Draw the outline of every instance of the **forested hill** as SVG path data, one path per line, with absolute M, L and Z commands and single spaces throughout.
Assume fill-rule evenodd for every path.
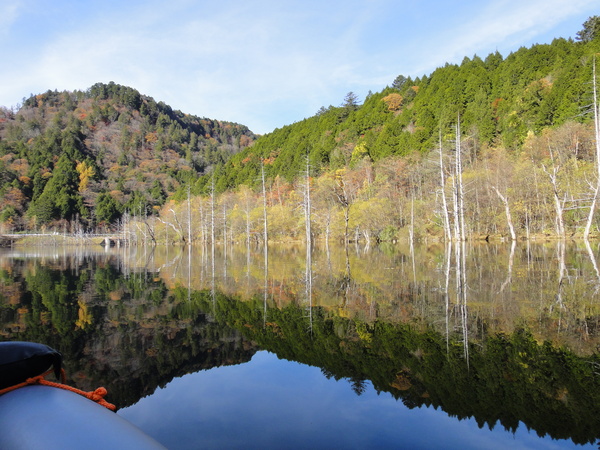
M 465 217 L 465 234 L 485 236 L 493 234 L 565 236 L 600 231 L 600 220 L 594 217 L 600 187 L 596 157 L 596 136 L 591 105 L 594 99 L 594 61 L 600 53 L 600 15 L 587 20 L 576 40 L 559 38 L 550 43 L 521 48 L 510 54 L 466 57 L 460 64 L 448 64 L 420 78 L 401 74 L 387 87 L 362 99 L 350 92 L 339 106 L 323 107 L 313 116 L 258 138 L 242 125 L 188 116 L 124 86 L 96 84 L 85 92 L 49 92 L 28 98 L 17 112 L 0 108 L 0 231 L 31 229 L 42 226 L 68 231 L 118 225 L 125 212 L 137 219 L 136 230 L 144 230 L 144 239 L 172 239 L 195 242 L 210 239 L 298 239 L 307 217 L 315 223 L 309 228 L 313 238 L 354 239 L 392 240 L 399 236 L 449 235 L 449 223 Z M 459 211 L 456 200 L 457 178 L 464 178 L 466 187 Z M 314 189 L 311 202 L 300 197 Z
M 99 224 L 115 222 L 125 210 L 141 215 L 150 214 L 164 204 L 165 200 L 183 183 L 208 171 L 216 164 L 221 164 L 255 140 L 256 136 L 246 126 L 184 114 L 133 89 L 112 83 L 97 83 L 86 91 L 64 92 L 49 91 L 43 94 L 30 96 L 17 111 L 0 107 L 0 223 L 14 230 L 50 224 L 74 231 L 74 224 L 89 229 Z
M 589 122 L 591 118 L 589 105 L 592 101 L 592 76 L 593 56 L 600 51 L 600 40 L 593 29 L 586 34 L 582 31 L 577 41 L 560 38 L 551 43 L 521 48 L 504 58 L 497 52 L 484 57 L 465 57 L 460 65 L 448 64 L 421 78 L 400 75 L 384 91 L 368 95 L 361 106 L 351 92 L 339 107 L 322 108 L 315 116 L 277 130 L 263 137 L 253 146 L 235 156 L 217 172 L 215 178 L 217 190 L 223 191 L 241 184 L 257 185 L 261 165 L 264 161 L 266 177 L 272 178 L 279 175 L 290 181 L 306 170 L 306 154 L 310 156 L 311 174 L 317 175 L 325 171 L 351 166 L 366 158 L 372 163 L 391 156 L 400 157 L 418 153 L 425 153 L 439 146 L 440 134 L 445 145 L 455 138 L 453 129 L 460 114 L 464 143 L 476 154 L 483 148 L 500 146 L 512 152 L 518 151 L 529 134 L 538 134 L 545 128 L 558 126 L 568 121 Z M 597 22 L 588 22 L 588 27 L 597 26 Z

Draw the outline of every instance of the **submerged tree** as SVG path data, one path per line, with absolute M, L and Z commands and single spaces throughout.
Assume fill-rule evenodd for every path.
M 454 239 L 457 241 L 461 241 L 466 240 L 465 217 L 464 195 L 462 157 L 461 140 L 460 115 L 458 115 L 455 133 L 455 152 L 453 190 L 453 199 L 454 209 L 453 213 L 454 219 Z
M 597 202 L 600 191 L 600 115 L 598 109 L 597 92 L 596 69 L 596 61 L 594 58 L 593 67 L 593 113 L 596 153 L 595 158 L 597 173 L 597 179 L 592 202 L 589 213 L 584 233 L 584 239 L 588 239 L 594 216 Z M 597 23 L 600 27 L 600 17 L 597 17 Z

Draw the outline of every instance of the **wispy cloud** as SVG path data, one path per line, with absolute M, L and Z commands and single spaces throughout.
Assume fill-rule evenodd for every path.
M 0 36 L 5 35 L 9 32 L 12 25 L 18 16 L 19 12 L 23 5 L 23 1 L 14 1 L 10 2 L 5 2 L 2 4 L 0 4 Z
M 591 0 L 575 0 L 568 2 L 561 0 L 532 0 L 525 2 L 514 0 L 500 0 L 476 5 L 472 5 L 474 14 L 470 16 L 459 14 L 459 19 L 446 29 L 441 30 L 430 42 L 431 47 L 435 48 L 434 53 L 420 63 L 420 70 L 431 70 L 430 62 L 433 58 L 439 61 L 460 61 L 461 57 L 477 54 L 484 57 L 488 55 L 481 52 L 492 52 L 496 50 L 515 50 L 520 46 L 525 45 L 553 29 L 558 24 L 589 9 L 595 2 Z M 570 37 L 557 35 L 556 37 Z
M 396 2 L 392 0 L 353 0 L 337 1 L 307 0 L 303 2 L 258 0 L 242 3 L 229 0 L 208 4 L 187 0 L 118 2 L 114 0 L 77 3 L 77 8 L 66 9 L 60 0 L 55 0 L 47 15 L 31 25 L 21 2 L 0 5 L 0 33 L 11 30 L 10 39 L 0 43 L 0 49 L 8 63 L 0 74 L 0 104 L 10 104 L 25 95 L 52 89 L 84 89 L 99 81 L 113 81 L 131 86 L 188 113 L 244 123 L 259 133 L 313 115 L 320 106 L 340 104 L 345 93 L 352 90 L 360 95 L 381 89 L 400 73 L 414 76 L 429 72 L 438 65 L 498 47 L 510 48 L 553 28 L 563 20 L 593 8 L 593 0 L 572 0 L 567 4 L 562 0 L 496 0 L 485 3 L 468 1 L 455 5 L 439 0 Z

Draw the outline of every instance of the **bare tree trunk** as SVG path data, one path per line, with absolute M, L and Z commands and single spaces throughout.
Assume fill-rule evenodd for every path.
M 344 209 L 344 217 L 345 225 L 344 240 L 346 248 L 348 246 L 349 236 L 349 205 L 347 205 Z
M 190 189 L 189 185 L 187 191 L 187 206 L 188 226 L 188 245 L 192 245 L 192 234 L 191 229 L 192 223 L 191 210 Z
M 499 190 L 496 186 L 492 186 L 504 205 L 507 222 L 512 241 L 516 241 L 516 235 L 513 223 L 508 200 Z
M 263 326 L 266 327 L 267 313 L 268 283 L 268 267 L 269 263 L 268 258 L 268 233 L 267 210 L 267 204 L 265 180 L 264 167 L 264 162 L 261 161 L 261 177 L 262 189 L 263 211 L 263 246 L 264 268 L 264 291 L 263 314 Z
M 160 218 L 158 220 L 164 224 L 165 226 L 165 228 L 167 231 L 169 226 L 173 228 L 177 234 L 179 234 L 179 230 L 170 222 L 168 222 Z M 168 232 L 166 238 L 168 243 Z
M 458 116 L 455 138 L 455 166 L 453 188 L 454 223 L 454 240 L 458 242 L 462 241 L 466 239 L 465 233 L 464 214 L 464 191 L 462 179 L 462 168 L 461 145 L 460 116 Z
M 331 231 L 331 213 L 329 210 L 327 213 L 325 229 L 325 242 L 327 250 L 329 251 L 329 243 Z
M 213 287 L 214 285 L 214 276 L 215 254 L 215 214 L 214 177 L 213 173 L 211 184 L 211 247 L 212 267 L 212 271 Z M 214 300 L 214 286 L 211 291 L 213 295 Z
M 150 225 L 146 219 L 145 223 L 148 234 L 149 235 L 153 245 L 156 245 L 156 240 L 154 232 L 154 228 L 151 226 Z
M 165 244 L 168 248 L 169 244 L 169 237 L 168 228 L 169 228 L 163 220 L 159 218 L 159 220 L 165 224 L 165 238 L 166 244 Z
M 307 154 L 306 167 L 305 182 L 306 182 L 304 207 L 305 213 L 305 222 L 306 240 L 306 244 L 309 249 L 312 247 L 312 243 L 311 212 L 311 206 L 310 183 L 310 171 L 308 155 Z
M 541 198 L 539 184 L 536 170 L 533 170 L 534 183 L 535 187 L 536 199 L 536 211 L 538 211 L 538 215 L 542 208 L 542 204 L 546 207 L 546 201 L 545 197 Z M 546 215 L 541 213 L 541 224 L 538 225 L 538 231 L 545 229 L 545 219 Z M 534 222 L 534 228 L 536 225 Z
M 450 241 L 451 237 L 450 222 L 449 217 L 448 206 L 445 191 L 445 187 L 446 183 L 445 176 L 443 160 L 443 154 L 442 143 L 441 130 L 440 128 L 439 139 L 440 167 L 440 179 L 442 202 L 442 212 L 443 218 L 445 239 Z
M 561 238 L 565 238 L 565 231 L 563 213 L 563 205 L 559 197 L 559 192 L 557 178 L 558 171 L 560 170 L 560 167 L 553 167 L 553 172 L 551 173 L 547 170 L 545 166 L 542 166 L 544 171 L 548 176 L 552 185 L 553 189 L 553 196 L 556 215 L 556 229 L 557 233 Z
M 215 238 L 215 209 L 214 182 L 214 178 L 213 178 L 211 186 L 211 241 L 214 248 Z
M 409 231 L 409 235 L 411 251 L 411 253 L 413 248 L 414 242 L 414 191 L 413 193 L 411 189 L 411 218 Z
M 459 115 L 457 120 L 456 135 L 456 167 L 458 188 L 457 190 L 458 200 L 458 212 L 459 216 L 460 240 L 466 240 L 466 236 L 464 212 L 464 190 L 462 176 L 462 165 L 461 142 L 460 115 Z
M 267 207 L 266 194 L 265 183 L 264 166 L 264 162 L 261 166 L 262 191 L 263 201 L 263 230 L 265 246 L 268 242 L 268 232 L 267 211 Z
M 227 243 L 228 245 L 227 238 L 227 206 L 225 201 L 223 201 L 223 241 L 224 255 L 226 258 L 227 254 Z
M 246 245 L 249 252 L 250 245 L 251 229 L 250 212 L 246 210 Z
M 600 176 L 599 174 L 597 184 L 594 193 L 593 197 L 592 202 L 586 223 L 583 236 L 584 240 L 588 241 L 591 228 L 593 223 L 593 219 L 596 208 L 597 201 L 600 190 Z
M 460 240 L 460 231 L 459 218 L 458 207 L 459 209 L 458 202 L 458 183 L 457 179 L 456 172 L 453 178 L 452 188 L 453 212 L 453 221 L 454 241 L 457 242 Z
M 176 231 L 181 241 L 185 242 L 185 237 L 182 225 L 178 219 L 176 214 L 174 210 L 171 208 L 170 210 L 173 215 L 173 217 L 177 226 L 177 228 L 173 227 Z
M 200 197 L 199 207 L 200 217 L 200 241 L 203 245 L 205 243 L 206 237 L 204 226 L 204 202 L 202 197 Z
M 350 208 L 352 204 L 352 200 L 351 195 L 352 189 L 348 187 L 345 179 L 343 174 L 336 177 L 336 185 L 337 183 L 335 194 L 337 203 L 343 208 L 344 212 L 344 244 L 347 248 L 349 241 L 349 220 Z
M 593 98 L 594 120 L 595 139 L 596 149 L 596 157 L 597 181 L 593 199 L 590 209 L 584 233 L 584 239 L 587 240 L 589 236 L 595 212 L 598 196 L 600 192 L 600 121 L 598 108 L 597 95 L 596 70 L 596 63 L 594 57 L 593 68 Z

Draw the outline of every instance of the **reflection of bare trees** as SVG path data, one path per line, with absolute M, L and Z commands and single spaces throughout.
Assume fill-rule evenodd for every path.
M 591 246 L 589 240 L 586 239 L 585 242 L 586 249 L 588 253 L 590 261 L 592 264 L 594 271 L 596 275 L 596 291 L 597 293 L 600 288 L 600 271 L 598 267 L 596 259 Z
M 226 254 L 221 246 L 200 246 L 152 247 L 132 246 L 104 249 L 98 257 L 115 259 L 115 264 L 127 279 L 160 278 L 168 288 L 185 287 L 190 298 L 195 290 L 203 290 L 216 299 L 219 293 L 243 300 L 259 301 L 255 308 L 263 311 L 265 325 L 269 308 L 295 303 L 305 308 L 309 319 L 314 318 L 315 308 L 325 308 L 346 316 L 369 322 L 375 320 L 398 321 L 436 329 L 446 335 L 449 342 L 459 340 L 464 344 L 464 354 L 468 359 L 473 344 L 492 332 L 511 333 L 516 327 L 529 329 L 538 341 L 550 340 L 582 352 L 593 352 L 600 341 L 600 270 L 597 263 L 598 249 L 589 243 L 581 245 L 564 241 L 542 244 L 512 242 L 508 245 L 448 242 L 447 247 L 414 245 L 412 252 L 409 246 L 380 246 L 356 252 L 342 245 L 326 248 L 315 245 L 311 253 L 303 246 L 250 245 L 250 255 L 245 244 L 230 247 Z M 54 265 L 61 270 L 70 268 L 63 261 L 85 261 L 89 254 L 70 247 L 56 260 L 55 250 L 44 248 L 25 256 L 17 250 L 0 253 L 0 269 L 10 272 L 15 264 L 29 264 L 27 258 L 42 258 L 45 265 Z
M 306 304 L 307 312 L 309 320 L 309 330 L 312 335 L 313 316 L 312 318 L 313 310 L 313 304 L 312 300 L 313 288 L 312 284 L 313 284 L 312 256 L 312 247 L 308 241 L 306 248 L 306 257 L 305 280 L 305 288 Z
M 557 244 L 558 274 L 558 279 L 555 297 L 554 296 L 554 301 L 549 307 L 551 314 L 557 306 L 559 310 L 558 331 L 561 332 L 562 313 L 565 308 L 563 300 L 563 292 L 565 284 L 565 278 L 568 276 L 565 261 L 565 243 L 562 239 Z
M 464 240 L 456 243 L 449 248 L 454 248 L 455 293 L 455 302 L 453 308 L 460 319 L 456 326 L 460 329 L 462 335 L 463 349 L 464 356 L 468 366 L 469 350 L 469 337 L 468 318 L 467 295 L 467 276 L 466 253 L 466 244 Z M 450 254 L 449 259 L 452 259 Z
M 505 287 L 509 286 L 512 280 L 512 271 L 516 246 L 516 240 L 513 239 L 511 242 L 510 254 L 508 263 L 507 274 L 505 281 L 502 284 L 500 288 L 500 292 L 502 292 L 507 288 Z
M 267 314 L 268 290 L 268 266 L 269 262 L 268 253 L 268 241 L 265 239 L 263 242 L 263 259 L 264 263 L 263 294 L 263 326 L 266 326 Z
M 428 247 L 415 244 L 411 251 L 410 246 L 379 246 L 354 252 L 352 246 L 315 246 L 309 254 L 305 246 L 251 245 L 230 246 L 226 253 L 220 245 L 194 248 L 193 254 L 183 253 L 185 247 L 158 247 L 145 255 L 141 247 L 129 247 L 112 251 L 129 254 L 123 268 L 132 273 L 141 270 L 155 270 L 168 286 L 186 286 L 192 290 L 207 290 L 215 295 L 219 292 L 240 299 L 261 298 L 260 310 L 293 302 L 312 308 L 321 307 L 334 309 L 347 316 L 368 320 L 389 320 L 429 324 L 447 334 L 451 340 L 458 338 L 465 344 L 465 355 L 468 355 L 468 345 L 493 330 L 509 333 L 517 326 L 530 328 L 538 339 L 567 339 L 574 347 L 591 348 L 594 336 L 600 332 L 600 277 L 594 249 L 566 242 L 547 244 L 525 243 L 520 251 L 519 242 L 504 244 L 487 244 L 449 242 L 447 248 L 436 245 Z M 148 257 L 155 259 L 149 266 Z
M 463 354 L 468 366 L 469 356 L 469 323 L 467 297 L 468 286 L 467 283 L 466 245 L 465 241 L 457 242 L 448 241 L 445 251 L 444 258 L 445 263 L 444 278 L 444 287 L 442 290 L 442 295 L 445 311 L 445 324 L 446 346 L 447 354 L 449 354 L 449 344 L 451 336 L 451 329 L 460 331 L 461 337 L 460 339 L 463 343 Z M 451 277 L 452 269 L 454 270 L 455 280 L 453 293 L 451 290 Z M 453 325 L 451 321 L 452 318 L 459 318 Z
M 445 316 L 446 346 L 447 354 L 449 353 L 450 323 L 449 325 L 450 302 L 449 288 L 450 286 L 451 261 L 452 251 L 452 243 L 448 239 L 445 254 L 445 272 L 443 294 L 445 306 Z
M 191 284 L 192 276 L 191 272 L 192 264 L 192 259 L 193 246 L 189 246 L 187 249 L 188 257 L 188 271 L 187 275 L 188 281 L 187 287 L 188 299 L 188 303 L 191 299 Z

